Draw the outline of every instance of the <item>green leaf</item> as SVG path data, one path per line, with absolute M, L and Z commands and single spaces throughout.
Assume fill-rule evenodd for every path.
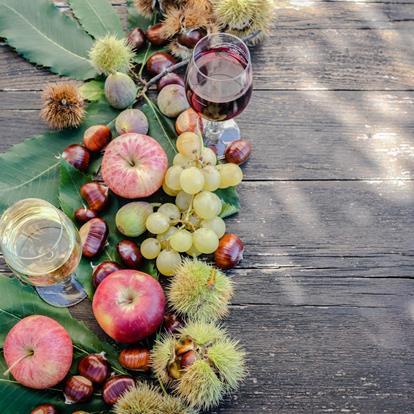
M 105 97 L 104 88 L 104 81 L 98 80 L 91 80 L 93 81 L 85 82 L 79 89 L 82 96 L 85 100 L 93 102 L 94 101 L 98 101 L 104 98 Z
M 128 0 L 127 4 L 128 16 L 128 29 L 129 31 L 137 27 L 140 28 L 145 31 L 147 28 L 153 24 L 153 18 L 148 18 L 139 14 L 137 10 L 134 6 L 132 1 Z
M 74 14 L 82 26 L 92 37 L 96 38 L 103 37 L 108 34 L 113 34 L 120 38 L 125 36 L 120 19 L 108 0 L 67 0 Z
M 147 117 L 149 122 L 149 130 L 148 134 L 159 142 L 166 152 L 171 165 L 174 157 L 177 152 L 175 142 L 177 135 L 175 130 L 174 123 L 171 119 L 162 114 L 159 110 L 156 104 L 151 101 L 147 96 L 144 96 L 147 103 L 143 105 L 141 109 Z
M 155 264 L 155 260 L 145 260 L 144 264 L 142 266 L 139 270 L 148 274 L 152 276 L 154 279 L 159 280 L 159 273 L 157 269 Z
M 105 102 L 91 103 L 87 109 L 87 117 L 81 128 L 67 130 L 59 132 L 49 132 L 28 139 L 21 143 L 14 146 L 5 153 L 0 155 L 0 201 L 0 214 L 13 203 L 21 199 L 32 197 L 41 198 L 47 200 L 56 206 L 59 206 L 58 194 L 60 161 L 57 157 L 61 154 L 65 147 L 74 143 L 81 142 L 85 129 L 92 125 L 99 124 L 106 124 L 119 114 Z
M 122 370 L 117 360 L 118 350 L 110 344 L 101 341 L 84 323 L 72 318 L 67 309 L 52 307 L 41 300 L 31 287 L 21 284 L 17 279 L 0 276 L 0 290 L 2 294 L 0 301 L 0 346 L 3 346 L 4 340 L 8 332 L 20 319 L 33 314 L 44 315 L 52 318 L 64 326 L 71 337 L 74 344 L 77 356 L 83 356 L 87 353 L 94 353 L 105 352 L 107 357 L 111 364 L 118 372 Z M 0 377 L 0 413 L 29 413 L 36 405 L 47 402 L 55 404 L 59 409 L 61 413 L 71 413 L 76 410 L 83 409 L 89 411 L 104 410 L 105 406 L 100 397 L 95 397 L 93 401 L 87 404 L 71 405 L 65 405 L 61 391 L 46 390 L 42 391 L 25 388 L 18 384 L 10 377 Z M 4 360 L 1 356 L 0 361 L 0 372 L 4 372 L 6 368 Z
M 240 204 L 239 197 L 237 192 L 236 187 L 228 187 L 230 188 L 216 190 L 215 193 L 219 196 L 222 201 L 223 205 L 220 217 L 223 218 L 230 216 L 239 212 L 240 210 Z
M 52 72 L 81 80 L 89 79 L 96 76 L 96 71 L 88 58 L 88 53 L 93 43 L 92 38 L 81 29 L 77 22 L 59 11 L 49 0 L 32 0 L 28 1 L 16 0 L 0 0 L 0 37 L 4 37 L 9 44 L 28 60 L 33 63 L 48 67 Z
M 74 220 L 74 214 L 76 210 L 85 204 L 79 192 L 80 187 L 87 182 L 92 180 L 91 176 L 83 173 L 64 160 L 62 158 L 60 165 L 59 195 L 58 195 L 60 207 L 67 216 L 73 220 Z

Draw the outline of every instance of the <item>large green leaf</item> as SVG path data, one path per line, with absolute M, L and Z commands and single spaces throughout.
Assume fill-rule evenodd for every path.
M 230 188 L 216 190 L 215 193 L 219 196 L 222 201 L 223 206 L 221 212 L 220 217 L 224 218 L 235 214 L 240 211 L 240 204 L 239 197 L 237 191 L 235 187 L 228 187 Z
M 123 371 L 117 360 L 118 350 L 109 344 L 101 341 L 84 323 L 72 318 L 67 309 L 51 307 L 40 299 L 34 292 L 31 287 L 23 285 L 16 279 L 0 276 L 0 290 L 2 294 L 0 301 L 0 345 L 1 347 L 8 332 L 20 319 L 35 314 L 49 316 L 63 325 L 71 337 L 76 351 L 76 356 L 82 356 L 89 353 L 105 352 L 113 368 L 118 372 Z M 20 386 L 9 376 L 0 378 L 0 412 L 17 414 L 29 413 L 34 406 L 47 402 L 55 404 L 62 413 L 71 413 L 77 410 L 83 409 L 88 411 L 105 410 L 105 406 L 102 402 L 101 398 L 97 397 L 91 402 L 87 404 L 66 406 L 61 391 L 48 390 L 44 391 L 33 390 Z M 5 372 L 5 364 L 3 358 L 0 358 L 0 372 Z
M 93 81 L 85 82 L 79 89 L 81 94 L 84 99 L 91 102 L 98 101 L 105 98 L 104 87 L 104 81 L 100 80 L 91 80 Z
M 67 145 L 82 141 L 84 130 L 88 127 L 95 124 L 106 124 L 116 117 L 118 112 L 109 107 L 106 102 L 90 104 L 87 109 L 88 113 L 86 120 L 80 128 L 56 132 L 50 132 L 30 138 L 21 143 L 14 146 L 7 152 L 0 155 L 0 185 L 0 213 L 4 211 L 7 207 L 18 200 L 30 197 L 35 197 L 45 199 L 58 206 L 59 165 L 61 160 L 57 159 Z
M 88 58 L 88 52 L 93 43 L 92 38 L 84 32 L 77 22 L 59 11 L 49 0 L 0 0 L 0 37 L 6 38 L 7 42 L 28 60 L 34 63 L 48 67 L 53 72 L 81 80 L 92 78 L 96 76 L 96 71 Z
M 113 34 L 120 38 L 124 37 L 124 32 L 122 28 L 120 19 L 108 0 L 67 0 L 74 14 L 86 31 L 95 38 L 103 37 L 107 34 Z

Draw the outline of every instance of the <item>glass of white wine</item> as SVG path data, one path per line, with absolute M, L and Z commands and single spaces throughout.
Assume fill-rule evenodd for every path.
M 71 220 L 62 212 L 45 200 L 29 198 L 17 202 L 6 210 L 0 218 L 0 246 L 6 263 L 21 281 L 34 286 L 41 298 L 52 306 L 61 307 L 68 307 L 77 304 L 86 297 L 86 293 L 74 276 L 75 271 L 79 264 L 82 252 L 79 234 Z

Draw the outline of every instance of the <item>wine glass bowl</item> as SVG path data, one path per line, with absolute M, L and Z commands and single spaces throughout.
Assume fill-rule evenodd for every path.
M 220 157 L 224 152 L 226 144 L 240 137 L 240 132 L 233 118 L 239 115 L 246 107 L 250 100 L 253 86 L 252 77 L 252 70 L 249 49 L 243 41 L 235 36 L 224 33 L 218 33 L 209 35 L 200 40 L 195 47 L 186 72 L 186 93 L 189 104 L 194 110 L 204 118 L 204 137 L 206 145 L 215 147 L 217 153 Z

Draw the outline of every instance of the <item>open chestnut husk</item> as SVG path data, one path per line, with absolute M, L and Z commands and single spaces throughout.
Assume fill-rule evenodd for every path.
M 58 414 L 58 412 L 57 408 L 50 404 L 43 404 L 34 408 L 31 412 L 31 414 Z
M 90 127 L 86 130 L 84 134 L 83 139 L 84 144 L 87 149 L 93 152 L 98 152 L 102 150 L 109 142 L 112 136 L 111 131 L 106 125 L 95 125 Z
M 102 281 L 108 276 L 114 272 L 120 270 L 121 270 L 121 266 L 117 263 L 113 261 L 104 261 L 94 268 L 92 275 L 92 281 L 95 288 L 97 288 Z
M 146 348 L 130 348 L 122 350 L 119 356 L 119 363 L 125 368 L 129 370 L 146 372 L 150 371 L 151 367 L 151 363 L 150 350 Z
M 93 392 L 93 386 L 92 382 L 88 379 L 84 377 L 79 375 L 75 375 L 68 378 L 65 384 L 64 389 L 65 402 L 68 404 L 78 403 L 85 402 L 91 399 Z
M 163 326 L 165 330 L 169 333 L 174 333 L 178 332 L 178 330 L 184 326 L 183 322 L 177 315 L 173 313 L 169 313 L 164 316 L 164 321 Z
M 154 76 L 159 74 L 168 68 L 176 64 L 176 60 L 169 54 L 164 52 L 156 52 L 150 56 L 146 64 L 146 68 L 149 73 Z
M 106 358 L 101 354 L 93 354 L 86 356 L 79 361 L 78 368 L 79 373 L 84 377 L 88 379 L 92 382 L 96 384 L 101 384 L 106 380 L 109 375 L 110 371 L 110 366 Z
M 104 249 L 108 234 L 108 228 L 104 220 L 100 218 L 95 218 L 83 224 L 79 231 L 82 247 L 82 251 L 83 255 L 87 257 L 91 257 L 95 256 L 100 253 Z
M 247 161 L 250 156 L 252 148 L 251 144 L 248 141 L 241 139 L 234 141 L 230 143 L 226 149 L 225 154 L 225 158 L 228 163 L 232 163 L 240 165 Z
M 219 245 L 217 249 L 214 254 L 215 264 L 220 268 L 224 270 L 232 268 L 238 264 L 242 260 L 243 256 L 244 249 L 244 245 L 240 238 L 236 235 L 231 233 L 226 233 L 220 240 Z
M 96 182 L 89 182 L 82 185 L 80 189 L 80 194 L 85 201 L 87 202 L 89 209 L 93 210 L 98 212 L 102 210 L 107 206 L 109 199 L 109 190 L 107 186 L 103 184 Z
M 145 36 L 152 45 L 158 46 L 162 46 L 167 44 L 169 39 L 165 37 L 162 33 L 163 27 L 163 23 L 157 23 L 152 26 L 148 27 L 147 31 L 145 32 Z
M 134 52 L 138 52 L 144 46 L 146 42 L 146 38 L 144 33 L 141 29 L 137 27 L 130 31 L 128 35 L 127 40 L 129 44 Z
M 141 263 L 143 258 L 139 249 L 136 243 L 130 240 L 121 240 L 116 247 L 118 253 L 123 263 L 129 268 L 134 268 L 138 267 Z
M 179 75 L 173 72 L 170 72 L 163 76 L 157 83 L 157 90 L 158 92 L 166 86 L 172 84 L 176 84 L 180 85 L 184 87 L 185 86 L 184 79 Z
M 85 223 L 90 220 L 98 217 L 97 212 L 93 210 L 81 207 L 82 208 L 77 209 L 74 214 L 76 220 L 80 223 Z
M 81 171 L 86 171 L 89 165 L 90 159 L 90 154 L 88 150 L 84 146 L 77 144 L 71 144 L 63 150 L 62 154 L 62 158 L 66 160 L 69 163 L 75 168 Z
M 207 33 L 204 29 L 199 28 L 197 29 L 191 29 L 187 31 L 183 31 L 178 34 L 177 39 L 178 43 L 190 49 L 193 49 L 198 42 L 200 40 L 204 37 L 205 37 Z
M 105 383 L 103 387 L 102 395 L 104 400 L 106 404 L 110 405 L 114 405 L 125 392 L 134 387 L 135 383 L 134 379 L 127 375 L 116 375 L 109 378 Z

